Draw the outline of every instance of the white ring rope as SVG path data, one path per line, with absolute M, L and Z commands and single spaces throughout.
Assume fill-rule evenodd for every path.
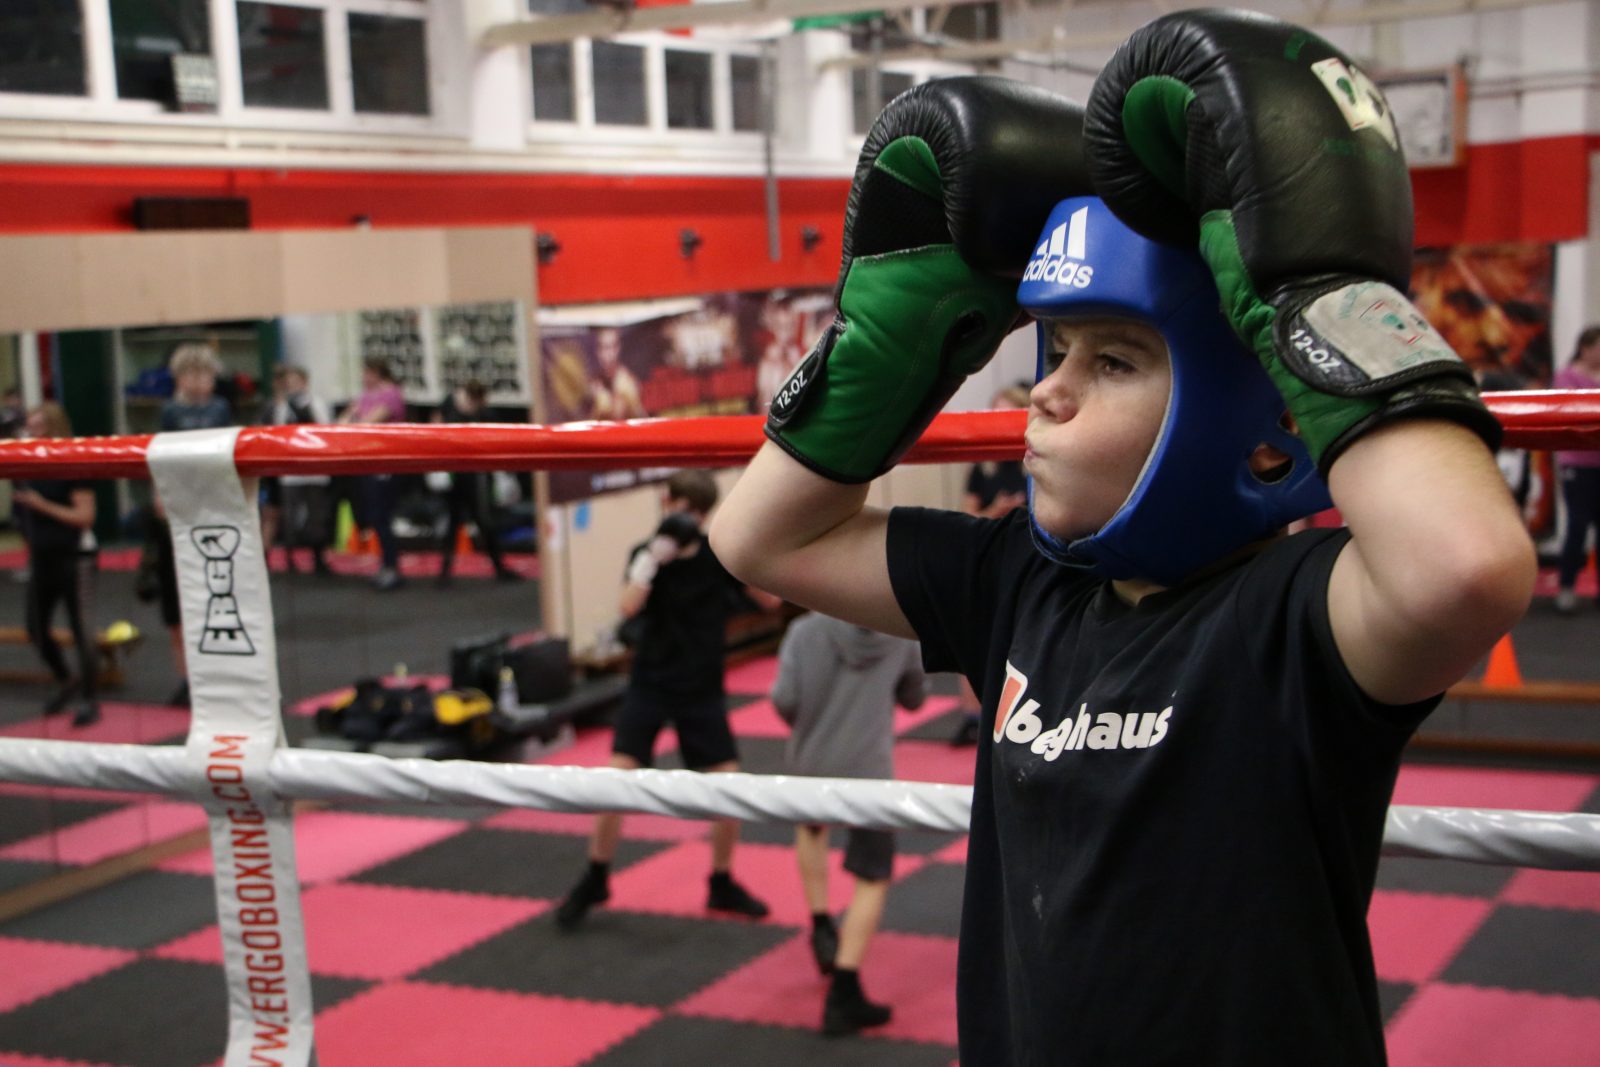
M 596 768 L 388 758 L 375 755 L 289 748 L 275 751 L 268 766 L 269 784 L 282 799 L 490 805 L 567 812 L 644 812 L 691 819 L 726 817 L 755 822 L 812 823 L 966 833 L 972 788 L 936 783 Z M 1383 854 L 1559 870 L 1600 871 L 1600 815 L 1396 805 L 1389 809 Z M 168 794 L 188 798 L 195 790 L 194 770 L 180 747 L 0 738 L 0 781 Z

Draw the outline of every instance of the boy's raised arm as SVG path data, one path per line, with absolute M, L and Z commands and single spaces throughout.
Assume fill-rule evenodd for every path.
M 1413 223 L 1410 183 L 1391 112 L 1376 86 L 1321 39 L 1288 24 L 1221 12 L 1184 12 L 1158 19 L 1130 37 L 1097 78 L 1086 113 L 1086 152 L 1097 190 L 1129 225 L 1159 239 L 1198 241 L 1234 329 L 1266 366 L 1354 536 L 1335 566 L 1329 588 L 1330 621 L 1342 658 L 1368 696 L 1391 704 L 1421 700 L 1454 683 L 1527 606 L 1533 579 L 1533 551 L 1491 457 L 1501 429 L 1482 404 L 1470 371 L 1403 294 L 1410 281 Z
M 1018 319 L 1016 284 L 1052 207 L 1063 197 L 1088 192 L 1081 156 L 1082 109 L 1051 92 L 1001 78 L 971 77 L 932 81 L 900 95 L 885 108 L 866 138 L 847 206 L 836 317 L 772 402 L 765 445 L 717 514 L 710 533 L 715 552 L 735 576 L 804 606 L 897 635 L 913 636 L 890 586 L 885 548 L 887 516 L 864 507 L 868 483 L 895 465 L 967 376 L 984 365 Z
M 1330 621 L 1344 661 L 1363 690 L 1376 699 L 1397 705 L 1433 696 L 1458 680 L 1527 609 L 1536 575 L 1535 553 L 1519 512 L 1487 447 L 1474 435 L 1450 423 L 1418 420 L 1390 425 L 1353 443 L 1329 474 L 1330 490 L 1353 535 L 1335 566 L 1329 589 Z

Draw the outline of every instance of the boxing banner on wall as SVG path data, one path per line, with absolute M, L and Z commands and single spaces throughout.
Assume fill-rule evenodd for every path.
M 793 368 L 808 351 L 832 313 L 832 296 L 826 289 L 717 294 L 674 304 L 674 310 L 661 315 L 600 305 L 587 309 L 557 309 L 541 317 L 540 350 L 548 422 L 763 413 Z M 669 468 L 638 471 L 550 472 L 551 500 L 564 503 L 665 478 Z
M 303 1066 L 314 1062 L 313 1015 L 289 806 L 271 792 L 266 775 L 269 759 L 283 740 L 274 628 L 253 480 L 247 493 L 233 465 L 238 428 L 157 435 L 148 448 L 148 464 L 172 533 L 192 710 L 186 753 L 193 772 L 195 796 L 207 811 L 212 846 L 218 916 L 229 995 L 229 1031 L 225 1067 Z
M 1413 299 L 1423 313 L 1473 369 L 1484 391 L 1503 391 L 1548 387 L 1554 369 L 1551 331 L 1554 284 L 1554 248 L 1547 243 L 1508 243 L 1418 250 L 1414 260 L 1412 279 Z M 1552 457 L 1546 452 L 1531 453 L 1503 449 L 1497 458 L 1535 539 L 1553 533 L 1556 522 L 1556 494 Z
M 1413 300 L 1421 311 L 1492 390 L 1547 386 L 1552 372 L 1551 318 L 1554 281 L 1554 249 L 1549 244 L 1517 244 L 1421 249 L 1415 255 L 1412 277 Z

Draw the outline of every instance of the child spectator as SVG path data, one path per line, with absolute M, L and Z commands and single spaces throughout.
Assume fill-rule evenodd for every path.
M 785 754 L 788 774 L 877 779 L 893 779 L 893 705 L 916 709 L 926 697 L 925 679 L 916 644 L 819 614 L 810 614 L 791 624 L 780 647 L 778 673 L 770 696 L 775 708 L 792 730 Z M 866 999 L 859 976 L 869 943 L 879 924 L 892 873 L 895 835 L 889 831 L 849 828 L 843 868 L 855 878 L 854 890 L 840 929 L 836 930 L 828 906 L 828 826 L 796 826 L 796 853 L 804 893 L 812 915 L 811 947 L 820 972 L 832 975 L 822 1018 L 822 1032 L 833 1037 L 889 1022 L 891 1008 Z

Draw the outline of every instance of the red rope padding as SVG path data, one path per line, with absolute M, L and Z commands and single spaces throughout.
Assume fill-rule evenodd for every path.
M 257 427 L 242 430 L 235 454 L 243 475 L 395 473 L 439 470 L 622 469 L 650 466 L 721 467 L 746 463 L 763 441 L 761 416 L 726 416 L 547 426 L 506 424 L 462 425 L 417 424 Z M 1600 449 L 1600 391 L 1527 391 L 1485 395 L 1488 405 L 1506 428 L 1507 446 L 1540 449 Z M 0 478 L 147 478 L 145 454 L 150 435 L 0 442 Z M 1025 415 L 1020 411 L 941 413 L 909 454 L 907 463 L 939 463 L 1020 458 Z

